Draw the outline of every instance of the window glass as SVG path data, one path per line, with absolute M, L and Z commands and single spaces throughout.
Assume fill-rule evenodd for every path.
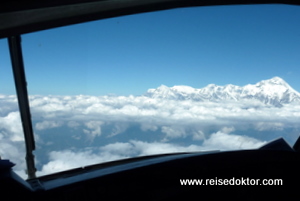
M 252 5 L 248 6 L 220 6 L 177 9 L 119 17 L 23 35 L 23 48 L 33 125 L 37 143 L 36 155 L 38 176 L 82 166 L 131 157 L 164 153 L 215 150 L 232 150 L 257 148 L 274 138 L 282 137 L 292 145 L 299 135 L 300 102 L 299 59 L 300 45 L 299 8 L 295 6 L 279 5 Z

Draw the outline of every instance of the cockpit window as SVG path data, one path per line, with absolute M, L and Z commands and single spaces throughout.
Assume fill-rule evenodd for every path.
M 226 6 L 185 8 L 118 17 L 23 35 L 22 42 L 34 133 L 36 137 L 37 147 L 35 153 L 38 176 L 83 166 L 132 157 L 165 153 L 217 150 L 230 150 L 258 148 L 267 142 L 282 136 L 292 145 L 299 135 L 300 106 L 299 57 L 300 47 L 299 8 L 295 6 L 281 5 L 250 5 L 248 6 Z M 0 99 L 2 103 L 0 113 L 2 120 L 13 118 L 17 108 L 9 106 L 15 98 L 12 91 L 6 91 L 2 86 Z M 0 122 L 0 140 L 6 134 L 15 132 L 5 128 L 5 121 Z M 6 138 L 0 144 L 16 146 L 11 138 Z M 26 166 L 22 163 L 17 165 L 16 170 L 21 173 Z M 8 124 L 14 129 L 14 120 Z

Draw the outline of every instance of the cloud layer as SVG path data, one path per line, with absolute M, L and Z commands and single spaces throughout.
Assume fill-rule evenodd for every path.
M 247 100 L 238 102 L 230 101 L 216 103 L 187 100 L 182 101 L 158 99 L 141 96 L 102 96 L 98 97 L 92 96 L 80 95 L 76 96 L 30 96 L 30 102 L 34 131 L 40 148 L 51 147 L 50 151 L 43 152 L 45 160 L 39 156 L 38 161 L 40 165 L 40 174 L 46 174 L 80 166 L 129 157 L 161 153 L 218 149 L 222 150 L 255 148 L 261 146 L 265 141 L 281 135 L 289 140 L 295 140 L 298 136 L 298 123 L 300 119 L 300 106 L 295 104 L 284 105 L 280 108 L 267 105 L 255 100 L 251 101 Z M 17 164 L 16 171 L 24 170 L 24 154 L 23 138 L 16 97 L 12 96 L 0 95 L 1 106 L 0 113 L 0 154 L 5 158 L 9 158 Z M 72 138 L 80 143 L 89 142 L 90 148 L 78 147 L 74 144 L 63 149 L 54 145 L 59 142 L 63 140 L 70 143 Z M 51 142 L 44 136 L 50 136 L 53 131 L 60 138 L 53 138 Z M 108 140 L 106 144 L 96 145 L 97 139 Z M 267 132 L 276 134 L 261 135 Z M 288 129 L 294 132 L 284 132 Z M 40 164 L 39 159 L 45 163 Z M 133 126 L 138 128 L 133 131 Z

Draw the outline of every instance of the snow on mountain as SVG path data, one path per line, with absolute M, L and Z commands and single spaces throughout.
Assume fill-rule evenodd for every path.
M 214 84 L 210 84 L 203 88 L 198 89 L 187 86 L 177 86 L 169 87 L 162 85 L 155 89 L 149 89 L 145 95 L 146 97 L 156 98 L 178 100 L 208 101 L 216 102 L 221 101 L 231 100 L 235 101 L 244 100 L 253 100 L 255 99 L 267 104 L 273 105 L 277 107 L 281 107 L 284 104 L 295 102 L 300 102 L 300 93 L 295 90 L 287 83 L 283 79 L 279 77 L 275 77 L 268 80 L 264 80 L 257 83 L 253 85 L 249 84 L 243 87 L 230 84 L 223 86 L 219 86 Z

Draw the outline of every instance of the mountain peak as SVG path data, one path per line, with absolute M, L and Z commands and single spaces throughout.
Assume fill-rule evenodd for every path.
M 170 88 L 168 87 L 167 86 L 162 84 L 162 85 L 157 88 L 159 90 L 168 90 Z
M 262 81 L 257 84 L 261 83 L 266 84 L 280 85 L 285 86 L 289 86 L 282 78 L 275 76 L 277 77 L 270 78 L 272 79 L 264 80 Z
M 298 94 L 299 96 L 299 93 L 295 90 L 286 82 L 281 78 L 279 77 L 274 77 L 272 78 L 267 80 L 263 80 L 257 83 L 255 86 L 256 87 L 262 90 L 266 94 L 271 95 L 276 94 L 279 96 L 283 95 L 285 93 L 289 93 L 287 92 Z
M 269 104 L 280 108 L 283 104 L 287 104 L 293 102 L 300 102 L 300 94 L 291 87 L 282 78 L 278 77 L 274 77 L 267 80 L 263 80 L 253 85 L 249 84 L 243 87 L 238 86 L 230 84 L 223 86 L 219 86 L 214 84 L 210 84 L 203 88 L 198 89 L 188 86 L 181 85 L 177 86 L 169 87 L 162 85 L 155 89 L 149 89 L 145 95 L 149 97 L 156 98 L 178 100 L 208 101 L 216 102 L 223 101 L 227 101 L 254 100 L 258 100 L 266 104 Z
M 277 76 L 274 77 L 268 80 L 270 80 L 274 82 L 282 83 L 286 83 L 283 79 Z
M 192 87 L 184 85 L 177 85 L 170 88 L 176 91 L 186 93 L 191 93 L 195 92 L 196 89 Z

